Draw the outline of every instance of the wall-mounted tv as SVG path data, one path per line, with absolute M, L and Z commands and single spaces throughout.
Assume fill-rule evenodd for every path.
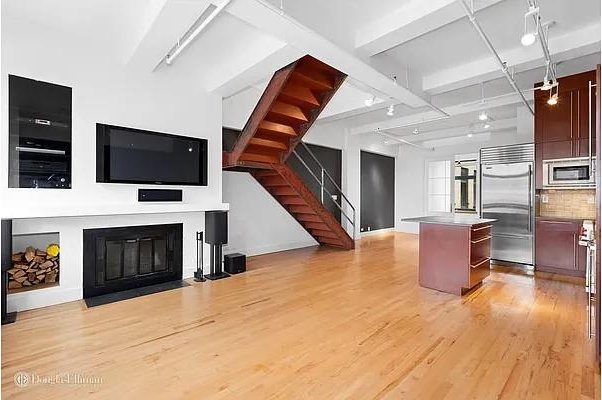
M 97 130 L 96 181 L 108 183 L 154 184 L 161 185 L 184 185 L 207 186 L 207 140 L 116 126 L 103 124 L 97 124 Z

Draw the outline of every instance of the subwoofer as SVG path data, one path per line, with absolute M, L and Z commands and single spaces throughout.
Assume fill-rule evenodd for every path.
M 241 273 L 246 271 L 246 255 L 239 253 L 233 253 L 231 254 L 226 254 L 224 257 L 224 269 L 227 273 L 232 274 L 236 274 Z

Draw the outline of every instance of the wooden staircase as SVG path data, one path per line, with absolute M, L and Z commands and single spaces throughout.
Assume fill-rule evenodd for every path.
M 266 190 L 321 244 L 334 246 L 346 249 L 354 249 L 354 241 L 339 222 L 285 162 L 293 154 L 298 155 L 294 150 L 308 130 L 345 79 L 346 75 L 310 56 L 305 56 L 276 72 L 265 90 L 231 151 L 223 153 L 223 168 L 249 171 Z M 342 219 L 346 219 L 355 230 L 355 210 L 352 218 L 342 211 Z M 348 202 L 343 193 L 336 193 L 342 198 Z M 339 205 L 340 210 L 346 210 Z

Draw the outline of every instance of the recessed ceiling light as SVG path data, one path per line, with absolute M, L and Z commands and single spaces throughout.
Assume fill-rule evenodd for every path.
M 390 104 L 392 105 L 389 105 L 386 115 L 390 116 L 394 116 L 395 111 L 394 106 L 394 105 Z
M 483 129 L 489 129 L 490 128 L 490 124 L 487 124 L 487 123 L 483 125 Z
M 468 133 L 467 136 L 467 137 L 472 138 L 473 136 L 473 134 L 472 133 Z
M 478 118 L 480 121 L 484 121 L 488 120 L 488 116 L 486 112 L 484 111 L 483 111 L 479 114 Z

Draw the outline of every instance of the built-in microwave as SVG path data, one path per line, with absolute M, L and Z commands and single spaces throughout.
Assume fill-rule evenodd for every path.
M 543 186 L 548 188 L 561 187 L 591 187 L 595 186 L 595 160 L 588 157 L 575 158 L 548 160 L 543 160 Z

